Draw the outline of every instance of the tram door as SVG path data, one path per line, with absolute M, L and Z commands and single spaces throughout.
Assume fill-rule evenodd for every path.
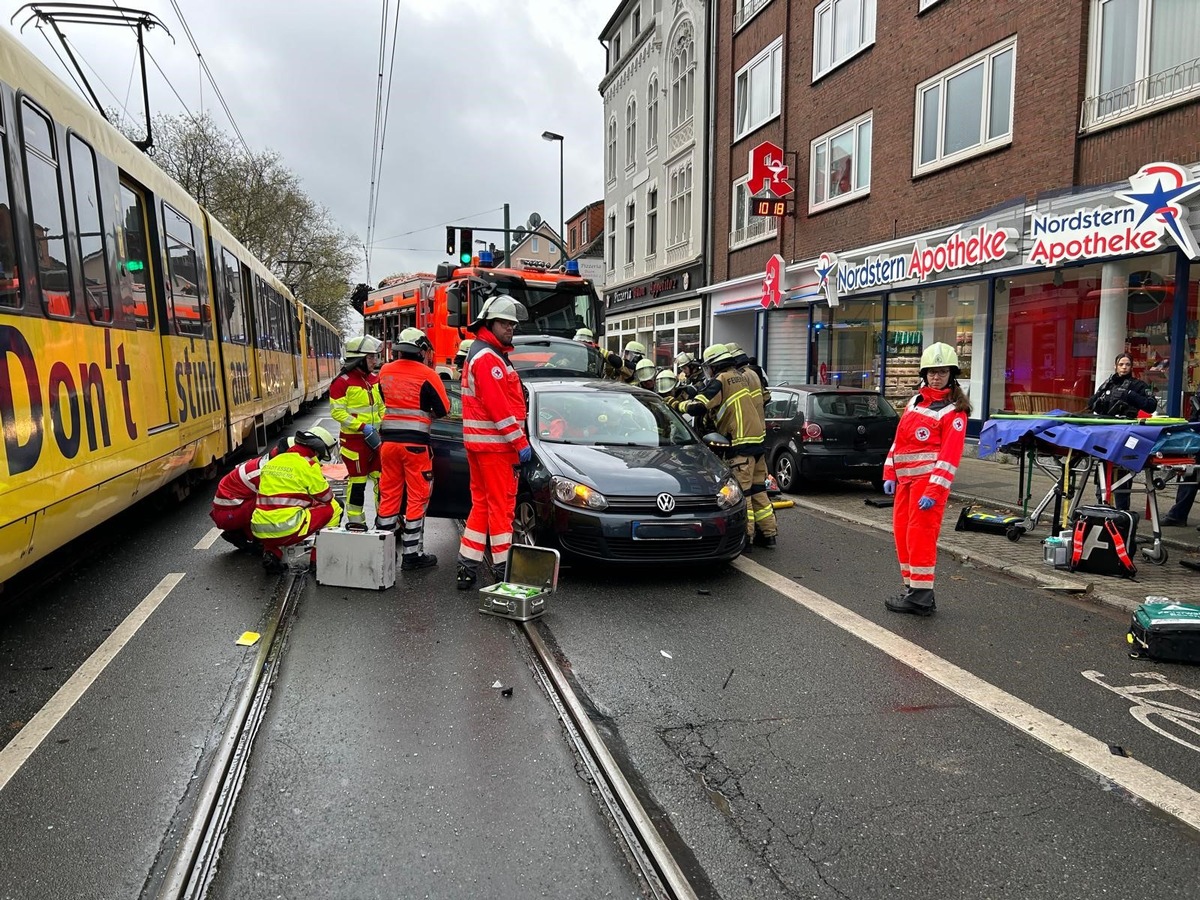
M 148 385 L 157 381 L 157 387 L 133 392 L 131 399 L 142 406 L 140 420 L 145 422 L 150 431 L 169 425 L 171 421 L 167 390 L 174 380 L 167 371 L 156 318 L 158 307 L 155 295 L 154 259 L 147 240 L 149 229 L 144 192 L 122 180 L 120 188 L 122 216 L 117 228 L 118 262 L 120 301 L 125 319 L 134 323 L 135 331 L 128 333 L 133 344 L 126 362 L 138 372 L 163 374 L 147 378 Z

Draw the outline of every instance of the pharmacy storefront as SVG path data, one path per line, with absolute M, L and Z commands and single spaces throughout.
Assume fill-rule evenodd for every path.
M 918 361 L 923 348 L 937 341 L 952 345 L 959 355 L 962 383 L 972 402 L 973 433 L 990 413 L 1001 410 L 1031 413 L 1084 409 L 1095 388 L 1113 372 L 1113 359 L 1122 352 L 1132 355 L 1135 376 L 1150 384 L 1162 411 L 1178 414 L 1185 397 L 1200 386 L 1200 361 L 1197 357 L 1197 283 L 1200 267 L 1193 226 L 1200 225 L 1200 172 L 1166 162 L 1144 165 L 1127 183 L 1000 210 L 971 224 L 869 247 L 823 253 L 814 266 L 817 298 L 809 311 L 807 381 L 879 389 L 899 408 L 918 387 Z M 766 365 L 773 370 L 768 339 Z

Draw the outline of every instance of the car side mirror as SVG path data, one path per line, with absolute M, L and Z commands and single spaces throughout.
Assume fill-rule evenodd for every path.
M 732 446 L 732 442 L 725 436 L 719 433 L 713 432 L 709 432 L 702 437 L 702 441 L 708 446 L 713 449 L 720 448 L 727 448 Z
M 447 314 L 446 323 L 448 327 L 459 328 L 462 324 L 462 303 L 463 299 L 461 283 L 449 285 L 446 289 L 446 298 Z

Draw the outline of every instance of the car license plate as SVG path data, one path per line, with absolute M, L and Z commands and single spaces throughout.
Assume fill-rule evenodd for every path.
M 701 522 L 693 521 L 689 522 L 664 523 L 654 522 L 633 522 L 632 535 L 634 540 L 697 540 L 703 538 L 703 526 Z

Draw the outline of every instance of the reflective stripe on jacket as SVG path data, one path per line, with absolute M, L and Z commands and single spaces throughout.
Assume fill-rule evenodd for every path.
M 218 484 L 213 502 L 214 506 L 235 507 L 257 496 L 261 469 L 267 457 L 255 457 L 241 463 L 222 478 Z
M 428 444 L 433 419 L 442 417 L 449 411 L 450 403 L 441 379 L 432 369 L 417 360 L 398 359 L 384 365 L 379 374 L 379 391 L 383 405 L 382 421 L 379 427 L 381 439 L 407 443 Z
M 884 480 L 907 481 L 928 478 L 925 494 L 937 502 L 948 497 L 964 449 L 967 421 L 967 414 L 956 409 L 949 397 L 949 388 L 938 390 L 925 386 L 908 403 L 898 425 L 894 442 L 885 460 L 883 476 Z
M 520 451 L 529 446 L 524 430 L 526 406 L 519 376 L 507 358 L 508 348 L 503 348 L 490 330 L 486 328 L 480 330 L 469 350 L 462 377 L 463 417 L 463 436 L 465 449 L 475 452 Z
M 365 424 L 379 427 L 382 415 L 382 404 L 375 381 L 359 367 L 340 373 L 332 382 L 329 390 L 331 417 L 338 422 L 342 436 L 360 435 Z
M 766 431 L 761 398 L 761 386 L 752 372 L 748 377 L 736 368 L 730 367 L 722 370 L 713 377 L 692 403 L 702 403 L 707 409 L 715 423 L 716 430 L 730 439 L 734 452 L 754 454 L 761 449 Z M 753 394 L 756 390 L 760 392 L 757 400 Z
M 258 539 L 279 539 L 307 531 L 310 517 L 309 507 L 334 501 L 332 491 L 321 470 L 318 460 L 305 448 L 297 447 L 276 456 L 263 465 L 260 473 L 259 488 L 251 523 L 252 535 Z

